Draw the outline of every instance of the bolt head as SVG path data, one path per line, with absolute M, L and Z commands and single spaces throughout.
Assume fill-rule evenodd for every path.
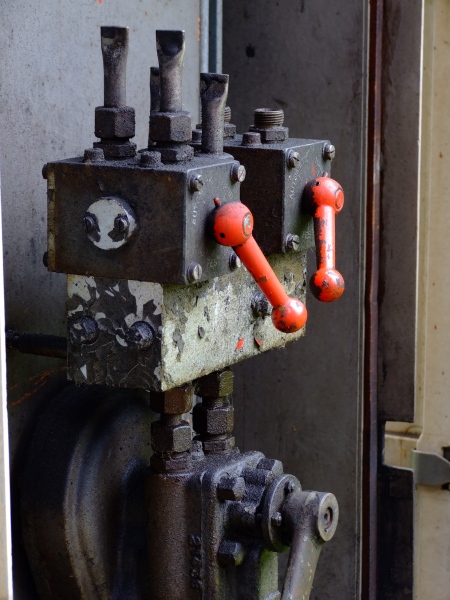
M 88 233 L 95 231 L 98 229 L 98 222 L 96 217 L 92 214 L 87 212 L 83 218 L 83 224 L 86 231 Z
M 201 279 L 202 275 L 202 268 L 200 264 L 198 263 L 193 262 L 191 263 L 190 263 L 187 269 L 187 278 L 190 283 L 193 283 Z
M 163 392 L 151 392 L 150 397 L 150 406 L 152 410 L 158 413 L 173 414 L 182 414 L 187 413 L 192 409 L 193 397 L 193 387 L 189 385 L 179 387 Z
M 288 152 L 287 157 L 287 164 L 289 168 L 294 168 L 298 166 L 300 161 L 300 154 L 297 152 L 292 150 Z
M 229 267 L 231 270 L 235 270 L 241 268 L 242 264 L 242 263 L 241 259 L 237 256 L 237 254 L 233 252 L 230 256 L 229 259 Z
M 189 188 L 192 193 L 199 191 L 203 188 L 204 184 L 204 182 L 201 174 L 197 173 L 194 173 L 190 175 L 189 180 Z
M 89 148 L 84 151 L 84 155 L 83 160 L 84 163 L 89 163 L 105 161 L 105 159 L 104 152 L 102 148 Z
M 298 235 L 290 234 L 288 234 L 286 238 L 286 243 L 285 241 L 286 249 L 286 250 L 291 251 L 298 251 L 300 247 L 300 239 Z
M 156 151 L 144 151 L 140 153 L 140 167 L 153 167 L 161 165 L 161 153 Z
M 217 487 L 217 496 L 220 501 L 224 501 L 228 500 L 233 501 L 240 501 L 244 497 L 245 491 L 245 481 L 243 477 L 222 477 Z
M 335 155 L 335 146 L 330 143 L 325 143 L 323 149 L 323 156 L 324 160 L 331 161 L 334 159 Z
M 114 222 L 114 228 L 117 232 L 122 233 L 126 232 L 128 230 L 129 226 L 129 222 L 127 216 L 123 214 L 119 214 L 115 219 Z
M 242 165 L 237 161 L 235 161 L 232 165 L 230 173 L 230 177 L 232 182 L 241 182 L 241 183 L 245 180 L 246 174 L 246 170 L 244 166 Z
M 241 565 L 243 561 L 245 556 L 244 548 L 241 543 L 227 540 L 223 540 L 220 545 L 218 550 L 217 559 L 219 565 L 224 566 L 230 566 L 228 565 L 236 566 Z
M 144 321 L 140 321 L 134 323 L 129 329 L 126 335 L 126 340 L 128 345 L 138 350 L 146 350 L 152 347 L 154 342 L 154 334 L 152 329 L 150 325 Z
M 271 524 L 275 527 L 280 527 L 282 524 L 283 519 L 281 514 L 280 512 L 276 512 L 272 515 L 271 520 Z
M 99 333 L 97 322 L 91 317 L 83 315 L 71 321 L 69 328 L 69 336 L 73 344 L 92 344 L 97 340 Z
M 250 131 L 248 132 L 243 133 L 241 145 L 245 146 L 260 145 L 261 145 L 261 134 L 257 132 Z

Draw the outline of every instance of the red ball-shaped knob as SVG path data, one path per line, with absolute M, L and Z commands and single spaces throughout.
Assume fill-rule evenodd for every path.
M 222 205 L 217 211 L 214 220 L 214 234 L 216 241 L 223 245 L 233 247 L 242 245 L 248 240 L 252 233 L 253 229 L 253 216 L 247 207 L 239 202 L 233 202 Z
M 307 320 L 307 310 L 302 302 L 295 298 L 288 298 L 286 302 L 282 305 L 279 305 L 273 308 L 271 316 L 272 317 L 272 321 L 276 329 L 285 333 L 292 333 L 297 331 L 303 327 Z

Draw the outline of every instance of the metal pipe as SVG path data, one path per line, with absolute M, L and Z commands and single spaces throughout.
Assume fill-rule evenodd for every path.
M 200 36 L 200 72 L 207 72 L 209 69 L 209 0 L 200 0 L 200 26 L 199 30 Z
M 101 27 L 101 46 L 103 59 L 104 73 L 104 106 L 109 108 L 126 106 L 126 64 L 128 52 L 128 46 L 129 32 L 128 28 L 120 27 Z
M 67 338 L 52 335 L 24 332 L 19 332 L 12 330 L 6 330 L 6 347 L 9 349 L 16 349 L 23 353 L 62 359 L 67 360 Z
M 185 48 L 185 36 L 184 31 L 170 31 L 156 30 L 156 37 L 157 51 L 160 73 L 160 112 L 178 112 L 182 110 L 182 76 Z
M 221 154 L 223 151 L 223 132 L 224 114 L 228 91 L 228 84 L 229 76 L 215 73 L 200 73 L 200 92 L 202 111 L 202 152 L 209 154 Z
M 223 33 L 223 0 L 209 0 L 209 71 L 218 73 L 222 72 Z

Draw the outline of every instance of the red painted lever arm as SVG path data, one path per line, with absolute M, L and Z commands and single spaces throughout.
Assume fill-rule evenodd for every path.
M 273 307 L 272 314 L 272 321 L 277 329 L 286 333 L 292 333 L 303 327 L 306 322 L 307 316 L 306 308 L 302 302 L 295 298 L 289 297 L 252 235 L 253 225 L 253 217 L 249 209 L 239 202 L 231 202 L 218 207 L 214 212 L 213 230 L 216 241 L 222 245 L 231 246 L 253 277 Z
M 319 177 L 309 182 L 305 188 L 306 197 L 309 204 L 309 209 L 312 213 L 314 218 L 314 225 L 317 263 L 317 270 L 310 279 L 310 287 L 315 297 L 321 301 L 328 302 L 336 300 L 343 294 L 345 287 L 344 278 L 335 268 L 335 215 L 341 211 L 344 203 L 344 193 L 339 183 L 328 177 Z

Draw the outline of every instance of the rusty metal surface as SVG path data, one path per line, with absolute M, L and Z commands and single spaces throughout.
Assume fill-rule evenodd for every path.
M 100 334 L 92 343 L 80 344 L 69 336 L 68 355 L 69 375 L 76 384 L 101 384 L 157 390 L 167 390 L 275 347 L 282 347 L 304 335 L 305 328 L 295 333 L 285 334 L 275 329 L 269 315 L 255 316 L 252 309 L 252 298 L 259 288 L 245 268 L 241 268 L 229 274 L 206 282 L 188 286 L 164 286 L 154 283 L 76 276 L 68 276 L 68 325 L 83 315 L 96 319 Z M 306 285 L 304 251 L 287 255 L 272 255 L 270 262 L 289 295 L 304 300 Z M 138 350 L 128 335 L 130 327 L 137 322 L 146 322 L 154 332 L 154 344 L 146 350 Z
M 108 161 L 92 164 L 83 163 L 82 159 L 71 159 L 47 165 L 49 212 L 48 264 L 50 271 L 166 283 L 187 283 L 187 269 L 192 262 L 200 264 L 203 272 L 202 281 L 229 272 L 229 250 L 221 248 L 207 233 L 207 220 L 214 207 L 213 199 L 218 196 L 223 202 L 238 201 L 240 182 L 232 182 L 230 174 L 234 159 L 228 153 L 217 156 L 200 154 L 191 161 L 183 164 L 162 164 L 148 168 L 140 166 L 138 160 Z M 112 250 L 100 251 L 88 238 L 83 219 L 90 206 L 101 198 L 119 198 L 130 206 L 136 215 L 137 229 L 134 241 Z M 200 175 L 204 185 L 197 191 L 189 186 L 190 177 Z
M 304 250 L 314 246 L 312 219 L 303 206 L 302 196 L 306 183 L 318 175 L 330 170 L 330 162 L 323 159 L 322 151 L 325 141 L 290 139 L 281 142 L 242 146 L 242 136 L 238 135 L 232 140 L 225 140 L 224 148 L 246 167 L 246 178 L 241 185 L 241 200 L 252 212 L 255 218 L 254 236 L 265 254 L 280 253 L 286 252 L 286 242 L 288 234 L 300 236 L 299 248 Z M 292 168 L 288 166 L 288 157 L 291 152 L 297 152 L 299 156 L 298 164 Z
M 235 433 L 238 446 L 243 449 L 260 448 L 265 454 L 283 459 L 286 470 L 301 477 L 303 486 L 315 489 L 328 489 L 338 497 L 341 513 L 339 527 L 333 542 L 323 550 L 311 596 L 314 600 L 361 599 L 360 588 L 360 470 L 362 419 L 362 333 L 363 281 L 361 270 L 364 260 L 363 242 L 365 218 L 365 80 L 367 53 L 367 3 L 363 1 L 332 3 L 322 0 L 299 2 L 295 0 L 272 1 L 228 0 L 224 5 L 224 72 L 230 74 L 229 102 L 238 131 L 245 131 L 252 119 L 253 109 L 264 106 L 282 108 L 292 138 L 331 139 L 336 149 L 331 175 L 342 184 L 346 197 L 346 207 L 339 217 L 336 231 L 337 263 L 347 282 L 346 292 L 338 302 L 327 306 L 318 302 L 308 293 L 307 301 L 308 313 L 307 335 L 299 343 L 235 367 Z M 308 272 L 314 272 L 314 258 L 311 252 Z M 249 409 L 249 405 L 258 407 L 257 411 Z

